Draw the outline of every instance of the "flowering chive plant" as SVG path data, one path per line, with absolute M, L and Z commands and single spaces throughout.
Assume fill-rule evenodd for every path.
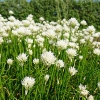
M 5 100 L 5 98 L 12 100 L 17 99 L 26 100 L 24 99 L 31 100 L 50 100 L 48 99 L 57 100 L 79 100 L 77 99 L 84 100 L 99 100 L 100 82 L 98 81 L 100 78 L 100 42 L 100 32 L 97 31 L 93 25 L 88 26 L 88 24 L 85 20 L 79 21 L 75 18 L 71 18 L 68 20 L 64 19 L 56 21 L 57 22 L 51 21 L 52 22 L 47 21 L 42 17 L 38 18 L 40 22 L 35 22 L 33 14 L 27 15 L 26 19 L 20 20 L 17 19 L 12 15 L 16 13 L 12 12 L 14 11 L 9 11 L 9 17 L 5 18 L 0 14 L 0 91 L 0 100 Z M 20 85 L 19 79 L 22 83 Z M 24 67 L 18 67 L 22 65 Z M 34 78 L 28 76 L 34 76 Z M 24 91 L 23 86 L 25 89 L 25 94 Z M 8 67 L 10 68 L 8 71 Z M 22 84 L 22 89 L 21 87 Z M 33 88 L 34 85 L 34 90 Z
M 29 89 L 32 88 L 32 87 L 35 83 L 35 79 L 31 77 L 27 77 L 27 75 L 21 82 L 22 84 L 25 88 L 25 95 L 27 95 Z

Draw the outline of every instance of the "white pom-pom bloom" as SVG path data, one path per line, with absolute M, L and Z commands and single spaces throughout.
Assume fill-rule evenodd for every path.
M 88 32 L 91 34 L 95 32 L 95 30 L 96 30 L 94 26 L 88 26 L 87 31 Z
M 28 48 L 29 50 L 32 46 L 32 44 L 28 44 Z
M 88 100 L 94 100 L 94 98 L 91 94 L 87 99 Z
M 28 51 L 30 56 L 34 53 L 33 52 L 30 48 Z
M 75 26 L 79 25 L 78 21 L 74 18 L 70 18 L 72 19 L 69 19 L 69 25 L 71 26 Z
M 62 26 L 58 24 L 58 25 L 55 26 L 56 33 L 57 32 L 61 32 L 62 30 Z
M 100 32 L 98 32 L 92 35 L 95 39 L 96 38 L 100 37 Z
M 43 43 L 44 42 L 44 38 L 42 36 L 38 35 L 37 34 L 35 41 L 38 43 Z
M 95 42 L 91 43 L 93 44 L 93 47 L 95 47 L 99 48 L 100 44 L 100 42 L 93 41 Z
M 15 17 L 14 16 L 10 16 L 8 19 L 12 22 L 16 21 L 15 20 Z
M 88 89 L 87 91 L 86 88 L 86 84 L 85 86 L 81 84 L 79 86 L 80 94 L 86 97 L 87 97 L 87 96 L 89 93 Z
M 100 49 L 99 48 L 95 48 L 93 51 L 93 53 L 99 56 L 100 54 Z
M 25 40 L 28 44 L 32 44 L 33 43 L 33 39 L 29 38 L 26 38 Z
M 33 20 L 33 15 L 31 14 L 30 13 L 26 19 L 27 19 L 27 20 L 32 22 Z
M 39 64 L 39 59 L 35 58 L 33 60 L 34 65 L 35 64 Z
M 86 85 L 84 85 L 80 84 L 79 87 L 79 88 L 81 91 L 86 89 Z
M 52 39 L 56 38 L 56 34 L 54 30 L 50 29 L 48 30 L 47 30 L 45 35 L 47 35 L 45 36 Z
M 79 93 L 81 93 L 81 95 L 85 96 L 86 98 L 87 96 L 89 93 L 89 91 L 88 90 L 83 90 Z
M 9 65 L 12 65 L 13 64 L 13 60 L 9 58 L 7 61 L 8 66 Z
M 69 58 L 72 58 L 77 55 L 76 49 L 70 48 L 66 50 L 67 55 L 68 53 Z
M 49 66 L 55 63 L 56 58 L 52 52 L 50 51 L 45 51 L 47 52 L 43 52 L 41 55 L 41 59 L 44 64 L 48 66 Z
M 22 20 L 23 25 L 25 26 L 29 26 L 30 25 L 30 21 L 26 20 Z
M 46 74 L 44 78 L 46 82 L 49 80 L 50 75 L 48 74 Z
M 44 18 L 42 17 L 39 18 L 40 21 L 44 21 Z
M 75 67 L 71 67 L 68 69 L 71 75 L 72 76 L 76 74 L 78 72 Z
M 18 57 L 16 57 L 20 64 L 23 66 L 24 62 L 26 62 L 28 57 L 27 57 L 25 53 L 21 53 L 23 54 L 19 54 Z
M 9 13 L 9 14 L 13 14 L 14 12 L 10 10 Z
M 60 40 L 56 42 L 58 43 L 56 45 L 58 49 L 62 50 L 66 49 L 68 43 L 64 40 Z
M 100 82 L 97 83 L 99 90 L 100 88 Z
M 84 26 L 88 24 L 85 22 L 87 21 L 83 20 L 80 22 L 82 26 L 83 24 Z
M 79 59 L 82 60 L 83 58 L 83 56 L 81 55 L 79 55 Z
M 25 88 L 25 95 L 27 95 L 29 89 L 32 88 L 32 87 L 35 83 L 35 79 L 31 77 L 27 77 L 27 75 L 21 82 L 22 84 Z
M 68 39 L 69 37 L 69 33 L 65 32 L 67 33 L 63 34 L 64 38 L 67 38 Z
M 80 39 L 80 43 L 82 44 L 85 44 L 86 42 L 87 41 L 83 38 L 84 39 Z
M 68 45 L 69 46 L 73 48 L 79 48 L 78 44 L 73 42 L 69 42 Z
M 64 67 L 64 62 L 62 60 L 58 60 L 56 61 L 56 65 L 59 69 L 60 68 Z

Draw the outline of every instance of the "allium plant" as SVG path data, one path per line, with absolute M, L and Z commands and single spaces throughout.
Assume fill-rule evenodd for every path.
M 81 95 L 86 97 L 86 99 L 89 93 L 88 89 L 87 91 L 86 88 L 86 84 L 85 86 L 81 84 L 79 86 L 80 93 Z
M 85 20 L 79 21 L 75 18 L 70 18 L 69 20 L 63 19 L 56 22 L 52 21 L 51 22 L 47 21 L 42 17 L 39 18 L 40 23 L 34 22 L 34 16 L 30 14 L 25 18 L 27 19 L 19 20 L 12 15 L 7 18 L 3 18 L 0 14 L 0 100 L 5 100 L 7 99 L 12 100 L 16 99 L 17 100 L 54 100 L 99 100 L 100 98 L 99 91 L 100 93 L 100 81 L 99 83 L 100 77 L 100 32 L 96 31 L 95 27 L 92 25 L 88 26 L 88 24 Z M 9 10 L 9 15 L 15 13 Z M 27 76 L 33 76 L 36 78 L 29 77 Z M 7 68 L 13 66 L 9 70 Z M 81 85 L 85 83 L 87 85 Z M 25 86 L 25 94 L 24 92 L 24 88 Z M 24 67 L 17 67 L 22 66 Z
M 50 75 L 48 74 L 46 74 L 44 78 L 45 80 L 45 85 L 49 79 Z
M 10 57 L 7 61 L 8 66 L 9 64 L 9 69 L 10 67 L 13 63 L 13 61 Z
M 29 89 L 32 88 L 32 87 L 35 83 L 35 79 L 31 77 L 27 77 L 27 75 L 21 82 L 22 84 L 25 88 L 25 95 L 27 95 Z

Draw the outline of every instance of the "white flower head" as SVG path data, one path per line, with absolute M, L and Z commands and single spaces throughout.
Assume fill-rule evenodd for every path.
M 39 18 L 40 21 L 44 21 L 44 18 L 42 17 Z
M 39 64 L 39 59 L 35 58 L 33 60 L 34 65 L 35 64 Z
M 28 44 L 32 44 L 33 43 L 33 39 L 29 38 L 26 38 L 25 40 Z
M 59 24 L 55 26 L 55 29 L 57 33 L 62 31 L 62 26 Z
M 74 42 L 69 42 L 68 46 L 72 47 L 73 48 L 79 48 L 78 44 Z
M 43 48 L 42 53 L 46 52 L 47 51 L 46 48 Z
M 97 83 L 99 90 L 100 88 L 100 82 Z
M 56 58 L 52 52 L 50 51 L 45 51 L 47 52 L 43 52 L 41 55 L 41 59 L 44 64 L 48 66 L 49 66 L 55 63 L 56 59 Z
M 28 56 L 27 57 L 25 53 L 21 53 L 23 54 L 19 54 L 18 57 L 16 57 L 18 61 L 21 65 L 23 65 L 25 61 L 26 63 Z
M 12 65 L 13 64 L 13 60 L 9 58 L 7 61 L 8 66 L 9 65 Z
M 99 48 L 95 48 L 93 51 L 93 53 L 99 56 L 100 54 L 100 49 Z
M 87 99 L 88 100 L 94 100 L 94 98 L 91 94 Z
M 57 83 L 59 86 L 60 83 L 59 79 L 57 79 Z
M 82 26 L 83 24 L 84 26 L 87 25 L 87 22 L 84 20 L 83 20 L 80 22 Z
M 44 41 L 44 38 L 42 36 L 38 35 L 37 34 L 35 41 L 40 44 L 41 43 L 45 42 Z
M 45 36 L 51 39 L 57 38 L 56 37 L 56 32 L 54 30 L 50 29 L 48 30 L 47 30 L 45 35 L 47 35 Z
M 33 52 L 30 48 L 28 51 L 30 56 L 34 53 Z
M 10 16 L 8 19 L 12 22 L 16 21 L 15 20 L 15 17 L 14 16 Z
M 62 50 L 66 49 L 67 45 L 68 45 L 65 40 L 59 40 L 59 42 L 58 40 L 56 45 L 58 49 Z
M 64 67 L 64 63 L 63 60 L 57 60 L 56 63 L 55 63 L 58 68 L 60 68 Z
M 25 88 L 25 95 L 27 95 L 29 89 L 32 88 L 32 87 L 35 83 L 35 79 L 31 77 L 27 77 L 27 75 L 21 82 L 22 84 Z
M 80 84 L 79 86 L 80 94 L 86 97 L 87 97 L 87 96 L 89 93 L 88 89 L 87 91 L 86 89 L 86 85 L 84 85 Z
M 33 20 L 33 15 L 31 14 L 29 14 L 26 19 L 27 19 L 27 20 L 32 22 Z
M 71 26 L 75 26 L 79 25 L 78 21 L 74 18 L 70 18 L 72 19 L 69 19 L 69 25 Z
M 76 74 L 78 72 L 75 67 L 71 67 L 68 69 L 71 75 L 72 76 Z
M 82 95 L 86 97 L 87 97 L 87 96 L 89 93 L 89 91 L 87 90 L 83 90 L 79 93 Z
M 79 55 L 79 59 L 82 60 L 83 58 L 83 56 L 81 55 Z
M 87 41 L 83 38 L 84 39 L 80 39 L 80 43 L 82 44 L 85 44 L 86 42 Z
M 32 46 L 32 44 L 28 44 L 28 48 L 29 50 Z
M 48 74 L 46 74 L 44 78 L 46 82 L 49 80 L 50 75 Z
M 100 37 L 100 32 L 98 32 L 92 35 L 95 39 L 96 38 Z
M 67 32 L 64 34 L 63 33 L 64 38 L 67 38 L 68 39 L 70 34 Z
M 79 87 L 80 91 L 85 90 L 86 89 L 86 85 L 84 85 L 80 84 Z
M 9 14 L 13 14 L 14 13 L 11 9 L 9 12 Z
M 76 49 L 72 48 L 70 48 L 66 50 L 67 55 L 68 53 L 69 58 L 72 58 L 77 55 Z
M 87 32 L 90 32 L 88 33 L 93 34 L 95 31 L 96 30 L 94 26 L 92 25 L 93 26 L 88 26 L 87 28 Z
M 30 21 L 28 20 L 22 20 L 23 25 L 25 26 L 29 26 L 30 25 Z

